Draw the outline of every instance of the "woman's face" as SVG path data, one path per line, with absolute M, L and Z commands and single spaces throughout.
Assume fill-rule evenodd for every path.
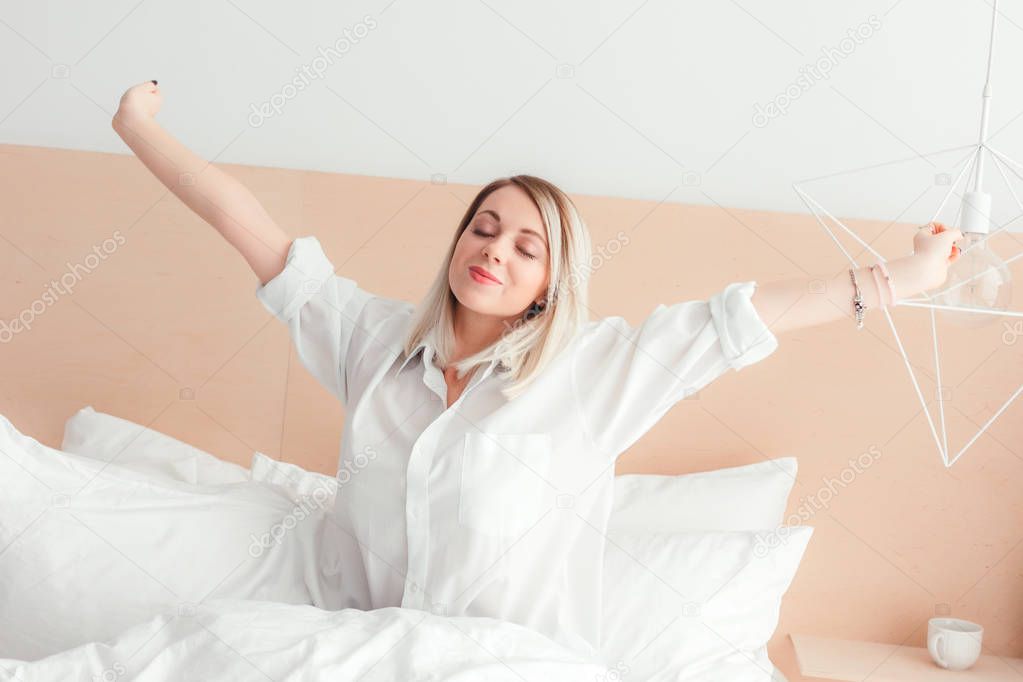
M 548 263 L 547 238 L 540 212 L 526 193 L 516 185 L 506 185 L 488 195 L 456 243 L 448 274 L 450 287 L 459 302 L 475 312 L 504 319 L 520 317 L 536 300 L 544 298 L 548 283 Z M 499 281 L 493 281 L 474 269 L 487 271 Z

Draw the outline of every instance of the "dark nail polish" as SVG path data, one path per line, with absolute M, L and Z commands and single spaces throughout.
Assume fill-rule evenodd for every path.
M 154 85 L 157 85 L 157 79 L 156 81 L 155 79 L 151 81 Z

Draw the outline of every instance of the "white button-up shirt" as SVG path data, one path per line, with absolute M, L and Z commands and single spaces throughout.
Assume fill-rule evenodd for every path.
M 335 272 L 315 236 L 294 239 L 283 271 L 255 292 L 266 308 L 287 325 L 301 363 L 346 407 L 335 508 L 335 569 L 347 595 L 336 607 L 380 608 L 398 605 L 448 615 L 487 616 L 519 623 L 590 655 L 600 643 L 601 587 L 605 534 L 612 505 L 615 460 L 673 406 L 731 368 L 738 370 L 773 353 L 778 342 L 750 302 L 756 281 L 732 283 L 712 298 L 659 306 L 636 328 L 617 316 L 589 322 L 571 344 L 523 393 L 510 402 L 497 390 L 505 379 L 492 362 L 476 374 L 449 409 L 444 374 L 434 363 L 434 348 L 425 341 L 406 359 L 402 351 L 414 304 L 371 294 Z

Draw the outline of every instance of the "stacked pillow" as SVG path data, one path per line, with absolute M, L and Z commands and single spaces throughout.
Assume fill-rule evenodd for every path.
M 610 519 L 605 553 L 601 652 L 607 665 L 642 680 L 691 680 L 733 682 L 765 682 L 783 678 L 769 660 L 766 646 L 775 631 L 782 597 L 790 585 L 814 529 L 809 526 L 782 526 L 787 500 L 797 475 L 797 460 L 792 456 L 752 464 L 678 476 L 628 475 L 616 477 L 614 506 Z
M 310 514 L 297 531 L 294 500 L 281 488 L 251 479 L 221 483 L 190 482 L 109 462 L 109 453 L 126 445 L 127 464 L 142 465 L 150 455 L 164 454 L 162 435 L 151 434 L 128 443 L 120 438 L 98 445 L 97 458 L 51 449 L 19 431 L 7 418 L 0 414 L 0 562 L 0 657 L 31 661 L 92 641 L 104 641 L 166 609 L 189 615 L 206 598 L 228 597 L 305 604 L 321 599 L 315 526 L 323 520 Z M 217 477 L 237 473 L 218 466 Z
M 766 647 L 776 628 L 781 600 L 790 585 L 813 531 L 811 526 L 782 526 L 787 501 L 798 470 L 795 457 L 786 457 L 753 464 L 678 476 L 636 474 L 617 477 L 605 557 L 601 653 L 607 666 L 627 679 L 762 682 L 784 679 L 769 660 Z M 62 450 L 131 471 L 152 482 L 154 489 L 185 485 L 230 494 L 231 486 L 264 486 L 286 496 L 293 503 L 314 498 L 324 489 L 335 489 L 334 479 L 255 453 L 249 471 L 170 437 L 87 406 L 67 420 Z M 307 592 L 287 594 L 328 609 L 347 606 L 338 584 L 319 573 L 306 576 Z M 285 575 L 298 575 L 298 564 L 309 561 L 301 548 L 294 550 L 295 563 L 283 570 Z M 170 544 L 194 541 L 188 535 L 170 535 Z M 245 598 L 245 594 L 218 589 L 219 595 Z M 83 597 L 93 598 L 88 585 L 79 585 Z M 0 622 L 0 641 L 9 627 Z M 320 561 L 331 564 L 320 547 Z M 219 525 L 235 522 L 221 518 Z M 268 518 L 282 511 L 277 506 Z
M 291 501 L 292 508 L 283 523 L 300 525 L 316 550 L 316 561 L 306 563 L 317 569 L 309 572 L 312 585 L 307 603 L 333 610 L 353 607 L 365 610 L 371 607 L 370 592 L 357 539 L 350 526 L 346 528 L 337 516 L 326 512 L 333 508 L 333 497 L 337 487 L 334 477 L 316 474 L 258 453 L 252 459 L 251 470 L 226 461 L 167 435 L 115 416 L 95 411 L 91 406 L 85 406 L 66 422 L 61 450 L 108 462 L 142 473 L 156 480 L 207 486 L 221 486 L 245 481 L 263 484 Z M 260 544 L 276 543 L 276 535 L 287 530 L 282 523 L 272 527 L 270 537 L 265 533 L 259 536 Z M 294 562 L 305 561 L 305 557 L 295 555 Z
M 128 468 L 155 478 L 195 484 L 219 484 L 250 481 L 249 471 L 243 467 L 220 459 L 200 449 L 155 430 L 116 416 L 95 411 L 91 406 L 85 406 L 69 418 L 65 424 L 61 451 L 75 454 Z

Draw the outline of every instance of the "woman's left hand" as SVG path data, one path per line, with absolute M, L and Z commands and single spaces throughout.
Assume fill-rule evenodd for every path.
M 927 290 L 939 287 L 945 283 L 950 265 L 958 260 L 961 251 L 954 242 L 964 237 L 959 229 L 950 229 L 941 223 L 933 222 L 919 228 L 913 240 L 914 250 L 912 258 L 919 264 L 921 280 Z

